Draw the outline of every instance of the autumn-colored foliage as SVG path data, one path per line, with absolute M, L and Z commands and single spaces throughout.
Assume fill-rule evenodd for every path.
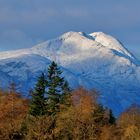
M 140 140 L 140 107 L 136 105 L 132 105 L 129 109 L 122 113 L 118 120 L 118 125 L 121 127 L 123 136 L 122 135 L 123 140 Z
M 64 102 L 60 104 L 60 111 L 53 115 L 48 115 L 48 114 L 37 116 L 33 116 L 27 112 L 29 112 L 29 103 L 30 103 L 29 99 L 23 98 L 20 94 L 15 92 L 16 91 L 8 92 L 0 91 L 0 140 L 140 140 L 140 110 L 139 106 L 133 105 L 119 116 L 116 122 L 114 122 L 113 114 L 109 109 L 105 108 L 100 104 L 99 105 L 97 101 L 99 94 L 97 91 L 93 90 L 89 91 L 81 87 L 73 91 L 72 91 L 70 95 L 64 97 Z
M 86 140 L 98 140 L 102 132 L 102 127 L 106 126 L 110 126 L 109 121 L 109 116 L 105 114 L 107 110 L 104 109 L 103 106 L 97 104 L 97 100 L 98 94 L 96 91 L 89 91 L 85 89 L 82 87 L 80 87 L 80 88 L 72 92 L 72 97 L 71 95 L 72 101 L 71 99 L 72 103 L 71 106 L 59 113 L 56 120 L 56 127 L 55 129 L 56 139 L 63 139 Z
M 20 131 L 21 125 L 26 115 L 27 114 L 29 101 L 28 100 L 21 97 L 20 94 L 12 92 L 12 93 L 7 92 L 3 93 L 1 90 L 0 95 L 0 138 L 1 140 L 6 139 L 6 140 L 11 139 L 12 139 L 17 136 L 17 137 L 21 137 L 19 136 L 22 135 Z
M 42 115 L 44 116 L 35 116 L 37 117 L 32 116 L 28 116 L 28 118 L 26 118 L 26 128 L 27 126 L 26 131 L 24 137 L 25 140 L 53 140 L 55 135 L 54 132 L 55 120 L 56 119 L 52 116 Z

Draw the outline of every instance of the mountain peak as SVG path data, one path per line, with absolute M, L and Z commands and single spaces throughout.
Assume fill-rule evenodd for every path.
M 96 32 L 90 33 L 91 36 L 96 37 L 100 35 L 105 35 L 105 33 L 100 31 L 101 32 Z
M 51 61 L 57 62 L 59 66 L 63 69 L 64 75 L 72 88 L 75 88 L 81 85 L 89 89 L 98 89 L 101 93 L 101 98 L 100 98 L 104 105 L 114 109 L 115 113 L 119 113 L 124 109 L 128 107 L 132 103 L 140 103 L 140 97 L 139 93 L 140 89 L 140 65 L 136 65 L 136 60 L 119 41 L 115 38 L 102 32 L 96 32 L 88 34 L 81 32 L 76 32 L 70 31 L 56 38 L 39 44 L 29 49 L 25 49 L 0 53 L 0 71 L 1 75 L 0 80 L 8 86 L 7 82 L 12 80 L 16 83 L 20 83 L 22 86 L 20 90 L 23 91 L 27 91 L 35 85 L 36 79 L 41 72 L 46 71 Z
M 59 39 L 66 40 L 72 38 L 70 39 L 74 39 L 74 38 L 78 40 L 81 40 L 86 38 L 91 39 L 91 38 L 94 39 L 92 37 L 87 34 L 83 32 L 78 32 L 70 31 L 68 32 L 67 32 L 63 34 L 59 37 L 57 38 Z
M 79 36 L 83 33 L 81 32 L 70 31 L 68 32 L 63 33 L 60 37 L 66 39 L 64 38 L 68 38 L 74 36 Z
M 110 35 L 106 34 L 102 32 L 94 32 L 89 35 L 92 36 L 95 40 L 96 42 L 100 43 L 104 46 L 110 48 L 108 49 L 114 50 L 126 55 L 131 58 L 134 59 L 133 55 L 126 49 L 120 41 L 117 41 L 119 40 L 115 38 Z

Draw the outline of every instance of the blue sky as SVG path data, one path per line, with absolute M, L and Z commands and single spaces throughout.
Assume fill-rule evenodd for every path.
M 8 50 L 12 50 L 22 48 L 27 48 L 32 46 L 38 43 L 58 36 L 65 32 L 70 31 L 82 31 L 88 33 L 98 31 L 102 31 L 106 33 L 110 34 L 119 39 L 124 45 L 135 53 L 139 58 L 140 56 L 140 15 L 139 17 L 140 11 L 140 0 L 0 0 L 0 51 Z

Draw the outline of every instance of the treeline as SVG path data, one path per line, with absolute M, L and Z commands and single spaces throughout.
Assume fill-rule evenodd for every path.
M 99 95 L 97 91 L 93 90 L 87 90 L 81 87 L 75 90 L 71 90 L 67 82 L 62 75 L 62 71 L 60 70 L 55 62 L 53 62 L 48 69 L 47 76 L 43 72 L 39 77 L 34 89 L 31 93 L 31 99 L 26 99 L 21 96 L 21 94 L 17 93 L 14 86 L 8 91 L 0 91 L 0 139 L 3 140 L 140 140 L 140 109 L 138 106 L 134 105 L 121 114 L 116 120 L 111 109 L 105 108 L 97 102 Z

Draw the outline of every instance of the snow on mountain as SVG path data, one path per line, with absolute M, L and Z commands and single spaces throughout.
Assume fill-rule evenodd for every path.
M 81 32 L 68 32 L 55 39 L 47 41 L 32 47 L 33 48 L 13 51 L 4 52 L 0 53 L 0 75 L 1 73 L 0 82 L 6 83 L 1 86 L 6 87 L 10 82 L 14 81 L 20 85 L 20 89 L 24 92 L 34 86 L 38 76 L 42 71 L 46 72 L 49 65 L 51 61 L 56 61 L 64 72 L 64 75 L 69 82 L 71 87 L 75 88 L 82 85 L 89 89 L 95 88 L 99 90 L 101 93 L 100 101 L 105 105 L 115 110 L 115 114 L 118 115 L 122 111 L 132 104 L 136 103 L 140 104 L 140 67 L 140 63 L 118 40 L 111 36 L 101 32 L 95 32 L 90 34 L 86 34 Z

